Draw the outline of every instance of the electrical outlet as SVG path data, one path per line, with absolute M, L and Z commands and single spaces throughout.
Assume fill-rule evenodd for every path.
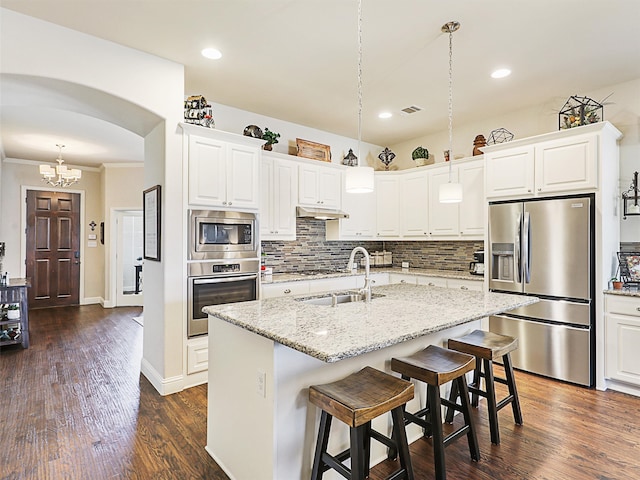
M 257 387 L 256 393 L 260 396 L 264 398 L 266 397 L 266 374 L 264 371 L 258 370 L 256 376 L 256 389 Z

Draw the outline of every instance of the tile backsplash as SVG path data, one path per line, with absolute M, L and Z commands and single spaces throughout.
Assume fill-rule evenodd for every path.
M 274 269 L 274 273 L 288 273 L 313 269 L 346 269 L 350 253 L 355 246 L 364 246 L 370 253 L 385 250 L 393 252 L 393 267 L 400 267 L 403 261 L 408 262 L 412 268 L 431 268 L 456 271 L 468 271 L 469 262 L 473 260 L 473 251 L 483 250 L 483 242 L 471 241 L 434 241 L 428 242 L 398 241 L 326 241 L 326 221 L 304 218 L 297 218 L 297 239 L 293 241 L 261 241 L 263 255 L 266 254 L 265 265 Z

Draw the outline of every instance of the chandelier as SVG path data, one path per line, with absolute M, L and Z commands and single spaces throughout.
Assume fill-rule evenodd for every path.
M 56 160 L 59 164 L 54 167 L 47 165 L 39 165 L 39 171 L 42 176 L 42 181 L 45 183 L 54 187 L 67 187 L 78 182 L 81 178 L 82 173 L 80 169 L 69 169 L 63 165 L 62 150 L 66 145 L 56 144 L 59 149 L 59 154 Z

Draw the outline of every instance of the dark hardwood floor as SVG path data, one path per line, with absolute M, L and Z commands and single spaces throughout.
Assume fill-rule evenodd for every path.
M 141 311 L 138 307 L 106 309 L 93 305 L 30 311 L 31 348 L 3 347 L 0 352 L 0 479 L 56 480 L 61 479 L 228 479 L 203 448 L 206 442 L 206 385 L 162 398 L 139 372 L 143 328 L 131 319 Z M 448 480 L 476 479 L 489 480 L 512 479 L 576 479 L 621 480 L 640 479 L 640 399 L 616 392 L 599 392 L 516 372 L 525 423 L 521 428 L 513 424 L 509 406 L 500 412 L 501 446 L 490 445 L 484 402 L 475 412 L 482 457 L 480 462 L 470 462 L 465 439 L 458 440 L 446 449 Z M 432 453 L 429 441 L 423 439 L 412 443 L 411 450 L 416 479 L 433 479 Z M 371 480 L 380 480 L 395 468 L 394 462 L 385 462 L 372 469 Z M 247 438 L 247 461 L 251 460 L 253 446 Z

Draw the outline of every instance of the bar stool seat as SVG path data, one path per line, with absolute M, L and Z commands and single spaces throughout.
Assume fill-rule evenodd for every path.
M 479 396 L 486 398 L 492 443 L 499 444 L 500 440 L 498 420 L 498 411 L 507 405 L 511 404 L 515 424 L 522 425 L 523 421 L 510 353 L 518 348 L 518 338 L 481 330 L 476 330 L 471 333 L 459 338 L 449 339 L 448 348 L 476 356 L 476 367 L 474 371 L 473 382 L 467 386 L 472 396 L 471 403 L 473 407 L 478 407 Z M 500 401 L 496 401 L 495 382 L 507 385 L 509 394 Z M 506 378 L 494 377 L 493 362 L 502 359 Z M 455 402 L 460 391 L 452 389 L 450 401 Z M 446 421 L 452 421 L 454 411 L 447 411 Z M 485 379 L 485 390 L 481 388 L 481 378 Z
M 472 460 L 479 461 L 480 453 L 468 398 L 464 400 L 463 394 L 461 406 L 440 397 L 440 386 L 452 381 L 463 392 L 468 392 L 465 374 L 474 369 L 474 357 L 469 355 L 433 345 L 426 348 L 408 357 L 392 358 L 391 363 L 391 370 L 401 374 L 404 380 L 415 379 L 427 384 L 427 395 L 426 404 L 424 408 L 414 413 L 405 412 L 405 423 L 414 423 L 423 427 L 426 437 L 433 436 L 432 442 L 434 451 L 435 478 L 439 480 L 446 480 L 444 449 L 449 443 L 466 434 Z M 443 431 L 441 405 L 463 412 L 465 422 L 464 426 L 444 437 Z
M 332 467 L 344 477 L 353 480 L 363 480 L 369 475 L 370 451 L 370 442 L 372 438 L 398 451 L 401 468 L 388 478 L 414 480 L 410 458 L 403 415 L 404 404 L 414 397 L 414 384 L 370 367 L 366 367 L 361 370 L 333 383 L 310 386 L 309 391 L 309 401 L 322 409 L 321 419 L 312 472 L 312 480 L 322 479 L 324 472 Z M 334 456 L 326 452 L 333 416 L 350 427 L 350 448 Z M 391 412 L 393 423 L 393 435 L 392 440 L 371 428 L 371 420 L 387 412 Z M 342 462 L 351 457 L 351 468 L 346 467 Z

